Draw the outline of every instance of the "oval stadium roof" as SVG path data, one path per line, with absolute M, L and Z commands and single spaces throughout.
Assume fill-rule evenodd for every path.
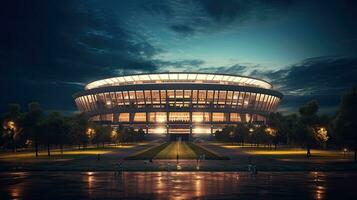
M 209 73 L 173 72 L 166 72 L 164 73 L 136 74 L 132 75 L 127 75 L 104 79 L 95 81 L 88 84 L 85 87 L 86 90 L 103 87 L 114 86 L 128 85 L 139 84 L 174 84 L 176 83 L 209 84 L 238 85 L 243 86 L 257 87 L 259 88 L 272 89 L 272 85 L 266 81 L 263 80 L 245 76 L 232 75 L 226 74 Z

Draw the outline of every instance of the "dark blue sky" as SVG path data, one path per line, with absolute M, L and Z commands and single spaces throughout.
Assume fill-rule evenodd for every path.
M 4 111 L 8 103 L 18 102 L 26 109 L 27 102 L 38 101 L 46 111 L 56 110 L 68 113 L 76 111 L 71 95 L 83 89 L 85 83 L 102 78 L 131 73 L 163 71 L 193 71 L 216 72 L 247 75 L 265 79 L 272 82 L 285 96 L 279 110 L 283 112 L 294 112 L 302 104 L 312 99 L 316 99 L 320 102 L 321 112 L 333 114 L 343 92 L 357 83 L 357 0 L 319 1 L 259 0 L 255 1 L 233 0 L 182 0 L 160 1 L 154 0 L 102 1 L 86 0 L 12 1 L 1 1 L 0 16 L 1 27 L 0 38 L 0 86 L 2 93 L 0 101 L 0 111 Z

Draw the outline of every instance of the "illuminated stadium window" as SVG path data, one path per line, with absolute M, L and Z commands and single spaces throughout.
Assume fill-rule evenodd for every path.
M 152 98 L 153 104 L 160 104 L 160 97 L 159 90 L 153 90 L 152 92 L 152 96 L 153 100 Z
M 205 104 L 206 100 L 206 90 L 199 90 L 198 100 L 198 104 Z
M 185 90 L 184 93 L 184 97 L 185 99 L 190 98 L 191 98 L 191 90 Z
M 129 118 L 130 114 L 128 113 L 120 113 L 119 116 L 119 122 L 129 122 Z
M 213 90 L 208 90 L 207 93 L 207 100 L 208 104 L 212 104 L 213 102 L 213 92 L 214 94 Z
M 146 113 L 135 113 L 134 118 L 134 122 L 145 122 L 146 120 Z
M 227 92 L 225 91 L 219 91 L 219 95 L 218 99 L 219 97 L 218 104 L 222 104 L 220 105 L 225 104 L 226 96 Z
M 161 103 L 164 104 L 166 104 L 166 91 L 164 90 L 160 90 Z
M 248 107 L 250 95 L 249 91 L 248 93 L 247 91 L 244 97 L 243 106 L 244 109 L 247 109 Z
M 124 103 L 125 105 L 129 105 L 130 104 L 128 92 L 127 91 L 123 91 L 123 95 Z
M 192 122 L 203 122 L 204 120 L 204 113 L 202 112 L 192 112 Z
M 145 101 L 143 91 L 136 91 L 137 104 L 141 105 L 145 104 Z
M 101 120 L 104 121 L 108 121 L 113 122 L 113 114 L 104 114 L 106 115 L 101 115 Z
M 196 108 L 197 105 L 198 97 L 198 91 L 196 90 L 191 91 L 193 92 L 192 95 L 192 102 Z
M 206 122 L 210 122 L 210 113 L 208 112 L 204 112 L 203 121 Z
M 227 92 L 226 105 L 230 106 L 232 103 L 233 91 L 229 91 Z
M 152 122 L 163 123 L 167 121 L 167 116 L 166 112 L 150 112 L 149 115 L 149 121 Z
M 237 104 L 238 108 L 241 108 L 239 109 L 243 108 L 243 102 L 244 104 L 243 100 L 244 101 L 245 92 L 240 92 L 239 99 L 238 97 L 238 102 Z
M 116 92 L 117 104 L 121 106 L 125 104 L 124 103 L 122 92 Z
M 152 102 L 151 95 L 151 91 L 149 90 L 145 90 L 144 93 L 145 98 L 145 102 L 146 104 L 150 104 L 151 106 Z
M 129 96 L 130 102 L 134 102 L 133 103 L 137 100 L 136 99 L 135 91 L 129 91 Z
M 191 120 L 190 119 L 189 112 L 170 112 L 169 115 L 169 121 L 174 122 L 179 122 L 183 121 L 183 122 Z
M 251 122 L 251 115 L 249 114 L 245 114 L 246 122 Z
M 215 122 L 221 122 L 225 121 L 225 118 L 224 113 L 218 113 L 214 112 L 212 115 L 212 121 Z
M 256 97 L 256 93 L 251 93 L 250 96 L 248 105 L 248 109 L 253 109 L 254 107 Z
M 238 113 L 230 113 L 230 121 L 233 122 L 240 122 L 241 121 L 240 114 Z

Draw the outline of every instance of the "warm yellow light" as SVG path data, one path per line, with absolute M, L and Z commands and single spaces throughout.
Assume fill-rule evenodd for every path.
M 16 128 L 16 125 L 14 121 L 8 121 L 5 128 L 6 129 L 16 130 L 17 126 Z
M 95 132 L 95 129 L 89 128 L 88 128 L 86 133 L 89 138 L 90 136 L 90 138 L 94 136 Z
M 275 137 L 277 132 L 276 129 L 270 127 L 266 127 L 268 128 L 265 128 L 265 132 L 269 134 L 270 135 Z
M 324 127 L 321 127 L 317 128 L 315 132 L 316 134 L 317 139 L 323 142 L 326 142 L 329 138 L 327 129 Z
M 153 133 L 158 134 L 165 134 L 166 133 L 166 129 L 163 127 L 158 127 L 154 129 L 153 128 Z
M 156 120 L 157 120 L 157 122 L 161 123 L 166 122 L 166 117 L 162 116 L 158 116 Z
M 196 127 L 192 129 L 192 133 L 199 134 L 207 134 L 208 133 L 209 134 L 210 133 L 210 129 L 208 128 L 198 127 Z
M 118 134 L 116 130 L 112 130 L 111 134 L 112 138 L 113 138 L 117 137 L 117 133 Z

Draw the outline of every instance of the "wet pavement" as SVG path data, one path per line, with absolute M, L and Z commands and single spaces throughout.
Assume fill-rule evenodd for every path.
M 276 199 L 357 199 L 357 191 L 355 187 L 357 184 L 357 172 L 260 172 L 256 175 L 252 175 L 247 172 L 124 172 L 120 174 L 115 174 L 112 172 L 0 172 L 0 199 Z

